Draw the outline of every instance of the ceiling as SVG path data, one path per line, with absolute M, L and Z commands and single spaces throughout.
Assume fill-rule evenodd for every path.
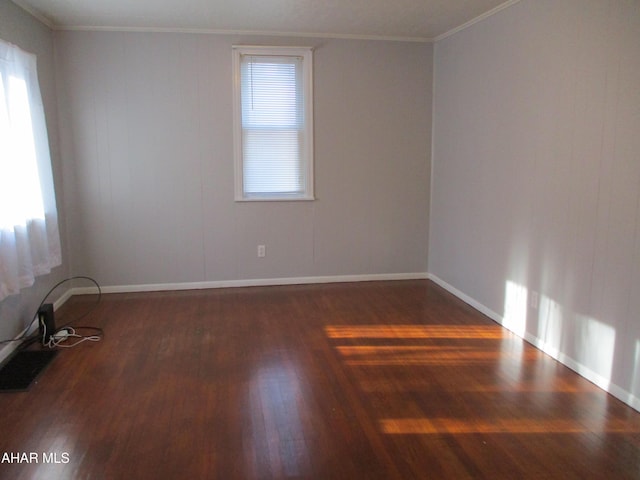
M 428 41 L 434 40 L 514 3 L 519 0 L 262 0 L 12 0 L 17 4 L 56 29 L 93 29 L 225 32 L 283 35 L 311 35 L 353 38 L 379 38 Z

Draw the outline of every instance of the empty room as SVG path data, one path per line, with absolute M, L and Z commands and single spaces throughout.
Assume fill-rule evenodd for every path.
M 205 0 L 0 0 L 0 479 L 277 479 L 537 479 L 640 478 L 640 2 L 636 0 L 355 0 L 351 1 Z

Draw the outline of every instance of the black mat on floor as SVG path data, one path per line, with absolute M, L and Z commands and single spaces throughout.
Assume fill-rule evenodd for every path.
M 51 361 L 58 352 L 54 350 L 37 350 L 35 351 L 23 350 L 14 355 L 0 370 L 0 392 L 12 392 L 28 390 L 31 384 Z

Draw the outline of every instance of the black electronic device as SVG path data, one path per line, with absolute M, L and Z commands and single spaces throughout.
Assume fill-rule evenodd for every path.
M 53 304 L 47 303 L 41 306 L 38 310 L 38 321 L 40 337 L 43 345 L 47 345 L 51 337 L 55 332 L 55 326 L 54 311 Z

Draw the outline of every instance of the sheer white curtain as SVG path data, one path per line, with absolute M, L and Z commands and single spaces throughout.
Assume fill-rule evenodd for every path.
M 25 52 L 14 45 L 0 40 L 0 300 L 34 283 L 35 277 L 47 273 L 62 261 L 49 147 L 43 107 L 37 75 L 35 55 Z

